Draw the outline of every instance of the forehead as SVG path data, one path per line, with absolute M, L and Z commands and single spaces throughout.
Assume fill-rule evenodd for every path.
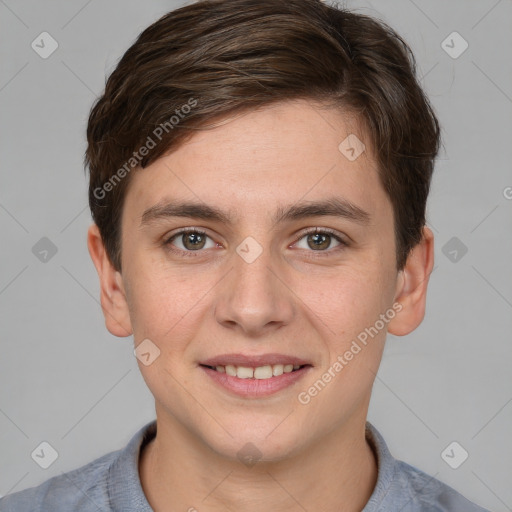
M 193 199 L 197 202 L 224 205 L 233 217 L 251 213 L 274 218 L 269 212 L 301 200 L 312 201 L 337 195 L 375 214 L 389 214 L 390 204 L 380 182 L 370 143 L 355 117 L 346 115 L 338 110 L 322 108 L 310 102 L 301 100 L 273 105 L 225 120 L 215 127 L 198 131 L 190 140 L 144 169 L 135 171 L 125 200 L 126 210 L 139 216 L 150 207 L 170 197 L 182 200 Z

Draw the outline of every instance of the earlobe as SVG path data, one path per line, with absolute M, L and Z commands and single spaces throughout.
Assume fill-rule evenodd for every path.
M 402 308 L 399 314 L 392 320 L 388 323 L 388 332 L 398 336 L 402 336 L 410 333 L 420 325 L 425 315 L 426 299 L 429 278 L 433 268 L 434 260 L 434 237 L 432 232 L 428 227 L 424 227 L 422 239 L 411 251 L 404 267 L 399 273 L 398 277 L 395 301 L 401 304 Z
M 113 266 L 109 259 L 103 243 L 102 237 L 96 224 L 92 224 L 88 231 L 87 241 L 89 253 L 97 271 L 100 282 L 100 300 L 105 320 L 105 324 L 110 333 L 119 337 L 123 337 L 130 336 L 133 332 L 127 303 L 121 275 Z

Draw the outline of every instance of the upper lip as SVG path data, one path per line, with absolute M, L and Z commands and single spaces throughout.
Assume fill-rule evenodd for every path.
M 259 367 L 267 365 L 285 364 L 301 365 L 310 365 L 311 363 L 303 359 L 293 356 L 276 353 L 271 353 L 251 356 L 238 353 L 232 353 L 230 354 L 224 354 L 213 357 L 200 362 L 201 365 L 210 366 L 224 366 L 228 365 L 250 367 Z

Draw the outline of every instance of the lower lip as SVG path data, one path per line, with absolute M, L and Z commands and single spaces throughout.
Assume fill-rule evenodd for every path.
M 259 379 L 251 378 L 243 379 L 222 373 L 204 366 L 199 366 L 210 378 L 227 390 L 244 397 L 263 397 L 271 395 L 290 386 L 302 378 L 313 367 L 309 366 L 305 366 L 297 370 L 267 379 Z

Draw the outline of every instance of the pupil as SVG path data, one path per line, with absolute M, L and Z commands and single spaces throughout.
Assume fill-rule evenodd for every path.
M 309 243 L 308 244 L 312 249 L 325 248 L 329 247 L 329 242 L 325 243 L 327 239 L 328 241 L 329 235 L 328 235 L 317 233 L 310 235 L 310 238 L 313 239 L 313 244 Z
M 192 232 L 187 235 L 184 235 L 185 241 L 184 239 L 184 244 L 187 248 L 191 248 L 187 245 L 190 243 L 191 247 L 197 249 L 200 245 L 204 241 L 202 235 L 195 233 Z

